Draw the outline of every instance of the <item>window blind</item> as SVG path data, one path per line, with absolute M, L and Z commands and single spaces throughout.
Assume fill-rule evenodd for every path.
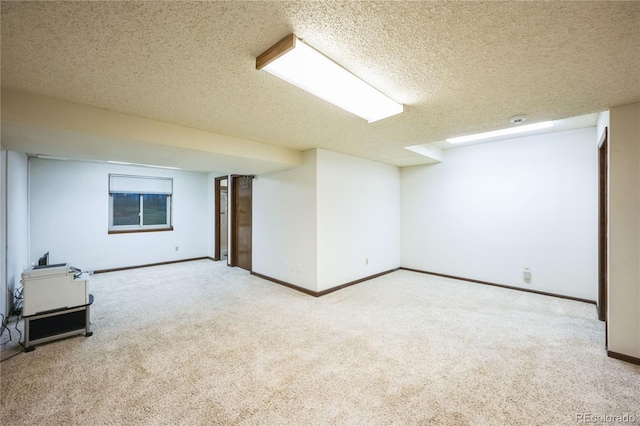
M 109 193 L 123 193 L 146 194 L 163 194 L 172 195 L 173 178 L 152 177 L 109 174 Z

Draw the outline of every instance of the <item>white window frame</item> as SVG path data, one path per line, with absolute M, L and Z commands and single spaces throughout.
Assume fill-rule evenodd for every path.
M 173 231 L 172 220 L 173 178 L 143 176 L 139 176 L 115 174 L 109 174 L 109 224 L 108 233 L 115 233 L 145 232 L 152 231 Z M 138 195 L 140 206 L 139 212 L 140 220 L 139 224 L 135 225 L 114 225 L 114 200 L 113 193 Z M 144 208 L 143 195 L 166 195 L 166 224 L 154 225 L 144 225 Z

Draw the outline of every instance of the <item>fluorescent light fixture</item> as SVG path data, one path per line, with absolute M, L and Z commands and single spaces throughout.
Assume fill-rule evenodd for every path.
M 63 161 L 69 161 L 69 158 L 65 157 L 55 156 L 49 155 L 37 154 L 36 157 L 40 159 L 54 160 Z
M 366 120 L 371 123 L 403 112 L 403 105 L 394 101 L 325 56 L 298 39 L 295 34 L 291 34 L 256 58 L 256 69 L 262 69 L 323 99 Z
M 123 165 L 130 165 L 146 167 L 165 169 L 176 170 L 182 170 L 181 168 L 175 167 L 166 166 L 152 165 L 147 164 L 135 163 L 116 161 L 106 160 L 107 163 Z
M 527 125 L 514 127 L 493 131 L 446 139 L 447 142 L 454 144 L 468 142 L 485 139 L 501 136 L 537 130 L 551 127 L 554 125 L 552 121 L 543 122 Z

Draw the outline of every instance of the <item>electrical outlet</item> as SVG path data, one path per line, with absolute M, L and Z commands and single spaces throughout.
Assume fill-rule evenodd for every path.
M 367 257 L 365 260 L 365 264 L 368 265 L 369 263 L 369 261 Z
M 530 267 L 524 267 L 523 274 L 523 279 L 527 282 L 529 282 L 531 279 L 531 272 Z
M 175 250 L 176 252 L 179 251 L 179 246 L 175 246 Z

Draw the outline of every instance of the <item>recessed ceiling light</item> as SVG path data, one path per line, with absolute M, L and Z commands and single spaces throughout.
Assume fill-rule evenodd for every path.
M 446 139 L 447 142 L 454 144 L 486 139 L 494 137 L 527 132 L 551 127 L 554 125 L 552 121 L 543 122 L 527 125 L 514 127 L 493 131 Z
M 403 112 L 403 105 L 396 102 L 297 38 L 294 33 L 286 37 L 256 58 L 256 69 L 262 69 L 331 103 L 366 120 L 371 123 Z

